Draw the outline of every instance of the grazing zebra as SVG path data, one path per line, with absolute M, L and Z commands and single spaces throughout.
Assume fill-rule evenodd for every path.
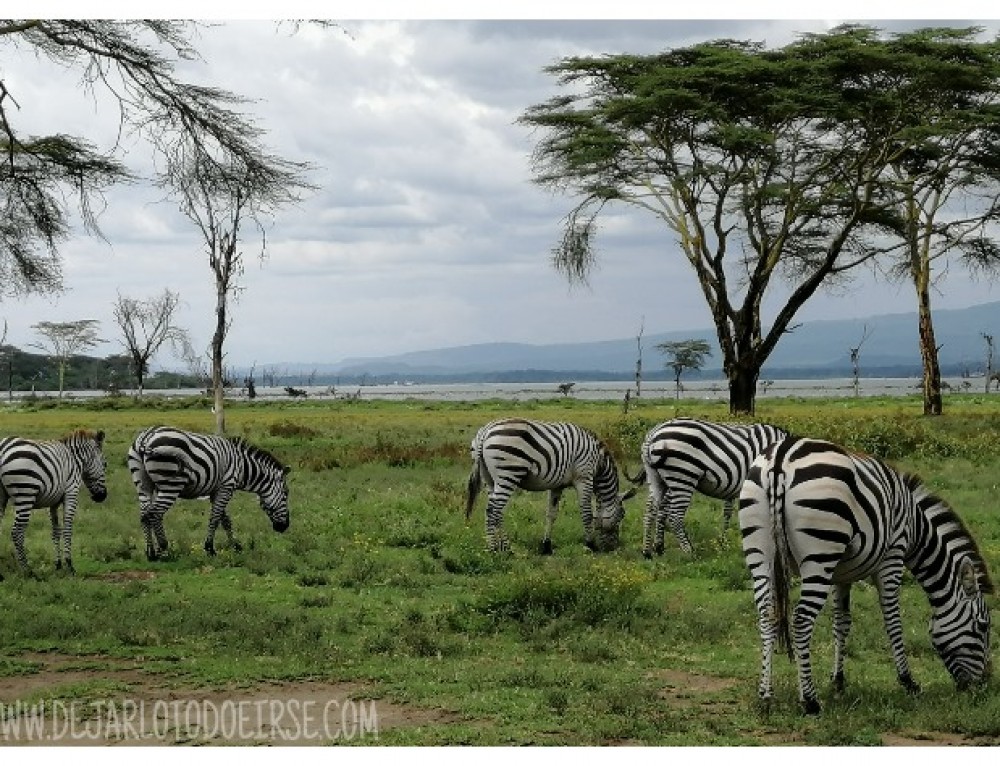
M 146 541 L 146 552 L 149 560 L 154 560 L 169 547 L 163 528 L 163 517 L 178 498 L 196 499 L 208 496 L 212 505 L 204 547 L 208 555 L 215 555 L 214 538 L 217 527 L 221 524 L 234 551 L 243 549 L 234 537 L 227 507 L 235 491 L 242 490 L 256 493 L 276 532 L 285 532 L 289 525 L 287 473 L 291 470 L 267 452 L 249 444 L 242 439 L 200 434 L 163 426 L 146 429 L 136 437 L 128 452 L 128 466 L 140 501 L 140 518 Z
M 660 556 L 664 551 L 664 529 L 668 523 L 684 553 L 691 553 L 692 546 L 684 526 L 684 519 L 695 491 L 725 501 L 723 529 L 728 530 L 735 502 L 753 459 L 766 447 L 786 434 L 784 430 L 769 424 L 722 424 L 687 418 L 676 418 L 657 425 L 648 432 L 641 447 L 641 456 L 649 489 L 643 524 L 643 555 L 648 558 L 655 552 Z
M 0 520 L 9 500 L 13 500 L 15 514 L 12 535 L 18 564 L 23 571 L 30 572 L 24 548 L 25 533 L 31 510 L 49 507 L 52 527 L 52 539 L 55 550 L 55 568 L 60 569 L 64 564 L 70 573 L 74 572 L 72 560 L 72 529 L 82 480 L 94 501 L 103 502 L 107 496 L 105 472 L 106 462 L 102 452 L 104 433 L 80 430 L 57 441 L 35 441 L 14 437 L 0 438 Z M 60 527 L 59 505 L 63 505 L 63 523 Z
M 976 543 L 956 513 L 915 476 L 901 473 L 872 457 L 855 454 L 822 440 L 789 438 L 767 449 L 753 464 L 741 493 L 739 515 L 745 560 L 752 579 L 762 645 L 762 667 L 758 694 L 766 706 L 772 697 L 771 656 L 776 641 L 797 657 L 799 696 L 807 714 L 820 712 L 811 669 L 810 644 L 816 618 L 832 590 L 834 609 L 835 654 L 832 678 L 836 690 L 843 690 L 846 641 L 851 626 L 850 591 L 852 583 L 869 578 L 876 587 L 900 684 L 914 693 L 920 689 L 911 675 L 904 649 L 899 597 L 905 567 L 925 591 L 932 607 L 931 641 L 959 688 L 978 682 L 988 676 L 990 663 L 990 614 L 983 594 L 994 592 L 987 569 Z M 801 593 L 793 615 L 788 616 L 790 579 L 797 572 L 801 577 Z
M 551 532 L 562 491 L 572 485 L 577 492 L 585 535 L 585 544 L 593 550 L 608 550 L 617 547 L 620 525 L 624 515 L 623 501 L 634 495 L 636 489 L 619 496 L 619 478 L 615 461 L 607 449 L 593 433 L 574 424 L 562 422 L 547 422 L 519 419 L 505 419 L 492 422 L 480 428 L 471 443 L 470 454 L 473 464 L 468 483 L 466 519 L 470 517 L 477 496 L 484 481 L 490 489 L 486 515 L 486 537 L 491 551 L 507 550 L 510 545 L 502 528 L 504 510 L 514 490 L 549 491 L 549 501 L 541 550 L 544 555 L 552 552 Z M 596 518 L 593 509 L 593 500 L 597 500 Z

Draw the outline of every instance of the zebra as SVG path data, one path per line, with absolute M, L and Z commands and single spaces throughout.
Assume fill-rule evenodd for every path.
M 152 561 L 167 550 L 168 544 L 163 527 L 163 516 L 178 499 L 211 499 L 211 509 L 204 549 L 210 555 L 215 555 L 214 537 L 220 523 L 231 547 L 238 552 L 243 548 L 234 537 L 227 507 L 235 491 L 242 490 L 258 494 L 262 508 L 271 521 L 274 530 L 282 534 L 290 527 L 287 478 L 290 468 L 281 464 L 274 456 L 242 439 L 202 434 L 164 426 L 155 426 L 145 430 L 136 436 L 127 454 L 128 467 L 139 498 L 141 523 L 145 537 L 147 558 Z
M 95 502 L 101 503 L 107 498 L 106 463 L 103 453 L 104 432 L 79 430 L 59 440 L 37 441 L 16 437 L 0 438 L 0 521 L 9 500 L 13 500 L 14 518 L 12 537 L 18 564 L 23 572 L 30 573 L 24 546 L 26 528 L 32 509 L 48 507 L 50 511 L 56 570 L 64 566 L 70 574 L 75 573 L 72 558 L 72 530 L 82 481 Z M 63 520 L 60 526 L 59 505 L 63 505 Z
M 693 494 L 696 490 L 712 498 L 724 500 L 723 531 L 728 530 L 737 498 L 751 462 L 765 447 L 787 434 L 782 428 L 767 424 L 716 423 L 690 418 L 674 418 L 651 428 L 641 445 L 641 457 L 649 490 L 643 521 L 643 556 L 663 555 L 665 526 L 669 525 L 684 552 L 692 553 L 692 545 L 683 524 Z M 642 473 L 632 481 L 643 481 Z
M 572 485 L 577 492 L 587 547 L 594 551 L 615 549 L 619 543 L 619 530 L 624 514 L 623 502 L 635 494 L 635 489 L 620 495 L 618 472 L 614 458 L 595 434 L 575 424 L 511 418 L 493 421 L 480 428 L 470 444 L 470 454 L 473 464 L 467 486 L 466 521 L 470 518 L 475 501 L 484 482 L 490 487 L 486 514 L 486 536 L 490 551 L 509 550 L 509 543 L 502 527 L 504 509 L 515 490 L 549 491 L 549 500 L 541 549 L 542 554 L 552 554 L 551 533 L 562 492 Z M 595 519 L 592 503 L 596 496 L 597 514 Z
M 877 590 L 899 682 L 910 692 L 918 692 L 905 655 L 899 598 L 904 569 L 908 569 L 925 591 L 932 607 L 931 642 L 959 689 L 983 681 L 990 672 L 990 614 L 983 594 L 993 593 L 993 586 L 977 544 L 957 514 L 915 475 L 900 472 L 876 458 L 851 452 L 819 439 L 789 437 L 765 450 L 753 463 L 741 493 L 739 516 L 745 561 L 752 580 L 763 652 L 758 694 L 765 708 L 772 698 L 771 657 L 776 642 L 797 660 L 799 699 L 806 713 L 816 714 L 820 709 L 811 669 L 810 644 L 815 621 L 831 591 L 833 595 L 835 652 L 832 679 L 835 691 L 843 691 L 846 643 L 851 625 L 850 593 L 853 582 L 870 578 Z M 790 577 L 799 573 L 803 585 L 793 615 L 789 615 Z

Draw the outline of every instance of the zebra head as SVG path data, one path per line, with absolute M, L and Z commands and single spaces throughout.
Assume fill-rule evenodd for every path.
M 620 528 L 625 514 L 624 501 L 635 495 L 637 490 L 636 486 L 624 493 L 619 494 L 619 478 L 616 464 L 612 456 L 605 451 L 601 456 L 594 479 L 594 491 L 597 501 L 597 511 L 595 519 L 595 528 L 598 534 L 598 546 L 600 550 L 608 551 L 617 549 L 620 544 Z
M 270 478 L 259 494 L 261 506 L 271 521 L 273 530 L 282 534 L 288 529 L 290 522 L 288 499 L 289 494 L 287 476 L 292 468 L 278 465 L 273 467 L 269 470 Z
M 969 557 L 963 557 L 958 565 L 954 592 L 951 598 L 935 608 L 931 620 L 930 630 L 932 643 L 952 677 L 960 689 L 985 681 L 991 672 L 990 645 L 991 616 L 984 594 L 993 591 L 988 582 L 982 588 L 976 566 Z
M 63 440 L 69 447 L 80 469 L 83 481 L 94 502 L 103 502 L 107 497 L 106 474 L 106 460 L 102 451 L 105 435 L 103 431 L 92 432 L 80 430 Z

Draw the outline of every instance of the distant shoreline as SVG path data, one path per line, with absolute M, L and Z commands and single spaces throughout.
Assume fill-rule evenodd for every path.
M 367 385 L 255 386 L 256 401 L 273 401 L 303 399 L 324 400 L 387 400 L 474 401 L 494 399 L 535 400 L 568 398 L 610 401 L 636 397 L 635 382 L 627 380 L 607 381 L 567 380 L 563 384 L 531 382 L 521 383 L 416 383 L 405 381 Z M 761 381 L 757 398 L 820 397 L 852 397 L 856 394 L 852 378 Z M 919 377 L 881 378 L 860 378 L 857 396 L 910 396 L 919 394 L 921 385 Z M 727 380 L 682 381 L 681 400 L 727 400 L 729 395 Z M 943 379 L 945 392 L 980 393 L 984 391 L 984 378 L 965 378 L 955 376 Z M 674 399 L 676 394 L 673 381 L 650 381 L 642 384 L 640 397 L 650 399 Z M 144 396 L 169 398 L 207 396 L 202 389 L 180 388 L 176 389 L 146 389 Z M 0 401 L 17 403 L 32 398 L 49 400 L 58 398 L 58 391 L 17 392 L 10 397 L 0 396 Z M 65 391 L 63 400 L 74 401 L 106 397 L 108 392 L 96 391 Z M 249 401 L 246 388 L 227 388 L 226 399 L 233 401 Z M 135 390 L 123 389 L 120 396 L 135 397 Z

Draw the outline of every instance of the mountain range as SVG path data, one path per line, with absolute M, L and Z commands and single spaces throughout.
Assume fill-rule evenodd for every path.
M 534 344 L 499 342 L 432 349 L 380 357 L 348 358 L 334 364 L 284 364 L 284 370 L 310 370 L 323 378 L 427 381 L 522 380 L 553 379 L 570 375 L 595 379 L 629 379 L 634 375 L 637 353 L 636 337 L 580 343 Z M 806 321 L 784 336 L 761 372 L 763 377 L 786 378 L 838 377 L 851 374 L 851 349 L 860 345 L 860 365 L 864 376 L 908 376 L 920 374 L 917 313 L 912 312 L 839 320 Z M 983 371 L 988 347 L 982 333 L 996 334 L 1000 342 L 1000 301 L 958 309 L 935 310 L 934 324 L 941 365 L 947 374 Z M 721 375 L 721 356 L 713 327 L 704 329 L 646 334 L 642 337 L 644 378 L 667 377 L 663 357 L 655 346 L 666 341 L 705 339 L 713 351 L 700 374 L 705 378 Z M 697 377 L 688 371 L 685 377 Z

